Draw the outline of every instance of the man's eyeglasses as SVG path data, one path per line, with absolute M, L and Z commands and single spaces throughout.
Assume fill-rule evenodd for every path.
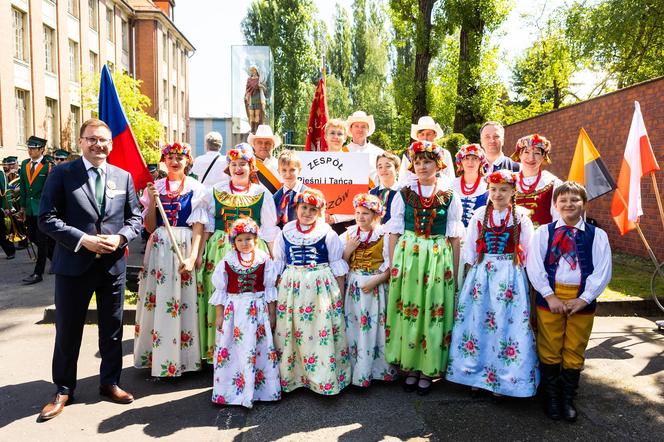
M 110 144 L 111 144 L 112 140 L 110 139 L 103 138 L 89 137 L 82 137 L 82 139 L 86 141 L 87 144 L 91 146 L 97 144 L 100 146 L 106 146 Z
M 54 158 L 54 161 L 58 162 L 62 162 L 66 160 L 66 158 Z

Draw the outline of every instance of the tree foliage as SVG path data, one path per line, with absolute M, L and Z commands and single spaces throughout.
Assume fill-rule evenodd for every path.
M 601 67 L 606 73 L 604 83 L 614 81 L 618 88 L 624 87 L 659 76 L 664 75 L 664 55 L 662 49 L 664 45 L 664 2 L 657 0 L 604 0 L 587 6 L 584 2 L 579 2 L 571 6 L 566 13 L 566 30 L 572 44 L 571 48 L 578 56 L 588 58 L 591 64 Z
M 164 127 L 159 121 L 148 114 L 145 110 L 152 104 L 149 97 L 141 93 L 142 81 L 135 79 L 126 73 L 116 71 L 111 74 L 122 105 L 141 153 L 146 163 L 157 163 L 160 157 L 160 145 L 163 140 L 164 134 Z M 96 73 L 93 77 L 88 75 L 83 77 L 82 88 L 82 106 L 86 108 L 97 109 L 101 75 Z M 92 113 L 97 114 L 96 110 Z

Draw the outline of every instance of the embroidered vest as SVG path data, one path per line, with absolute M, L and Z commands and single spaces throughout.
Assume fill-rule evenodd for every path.
M 284 234 L 285 252 L 288 265 L 303 266 L 314 266 L 329 262 L 328 257 L 328 251 L 325 242 L 326 237 L 325 235 L 315 243 L 307 245 L 296 245 L 291 243 Z
M 263 201 L 264 193 L 259 195 L 251 196 L 236 194 L 230 194 L 226 192 L 219 192 L 213 189 L 213 193 L 215 200 L 215 230 L 222 230 L 228 232 L 232 223 L 242 215 L 250 217 L 260 226 L 260 213 Z
M 405 230 L 412 231 L 418 236 L 446 235 L 447 213 L 453 197 L 453 193 L 451 189 L 446 191 L 439 190 L 436 194 L 432 206 L 428 208 L 422 206 L 418 193 L 407 187 L 400 190 L 405 206 Z
M 595 226 L 585 223 L 585 231 L 578 230 L 575 240 L 577 249 L 577 257 L 578 263 L 581 273 L 581 280 L 577 296 L 581 295 L 584 291 L 587 278 L 593 273 L 594 269 L 592 253 L 592 247 L 595 235 Z M 551 264 L 548 263 L 548 257 L 551 251 L 551 247 L 555 229 L 555 223 L 550 223 L 547 227 L 549 236 L 544 265 L 547 275 L 550 287 L 555 289 L 555 276 L 560 260 Z M 543 308 L 548 310 L 548 304 L 541 294 L 537 293 L 537 304 L 539 308 Z M 578 313 L 594 313 L 596 308 L 596 301 L 594 301 Z
M 515 234 L 515 226 L 512 225 L 506 228 L 504 232 L 498 233 L 488 228 L 487 229 L 484 235 L 484 239 L 487 249 L 484 253 L 491 254 L 507 254 L 514 253 L 514 242 L 513 238 Z M 478 229 L 481 233 L 482 225 L 478 220 Z
M 265 291 L 264 282 L 264 276 L 265 262 L 255 267 L 244 269 L 240 271 L 236 270 L 225 261 L 225 267 L 228 277 L 227 292 L 234 294 L 245 293 L 249 292 L 253 293 Z
M 477 208 L 485 206 L 487 203 L 488 195 L 488 191 L 484 193 L 476 196 L 460 196 L 460 200 L 462 205 L 463 210 L 462 217 L 462 221 L 465 227 L 468 227 L 468 224 L 474 212 Z
M 381 224 L 385 224 L 390 220 L 391 216 L 391 205 L 395 195 L 396 195 L 397 191 L 392 189 L 379 189 L 379 187 L 373 187 L 369 192 L 370 194 L 378 197 L 382 202 L 386 210 L 385 214 L 381 220 Z
M 177 199 L 171 199 L 164 195 L 160 194 L 160 198 L 170 225 L 176 227 L 188 227 L 187 220 L 192 212 L 191 200 L 193 195 L 193 191 L 187 192 L 189 193 L 179 195 Z M 163 226 L 164 222 L 159 211 L 157 211 L 157 226 Z
M 516 204 L 524 207 L 529 210 L 529 216 L 535 228 L 541 225 L 547 224 L 552 222 L 551 210 L 553 190 L 553 181 L 544 187 L 529 194 L 526 194 L 516 191 Z
M 377 271 L 383 262 L 384 235 L 377 240 L 367 244 L 363 242 L 359 245 L 351 255 L 349 265 L 352 270 L 360 270 L 369 272 L 373 272 Z

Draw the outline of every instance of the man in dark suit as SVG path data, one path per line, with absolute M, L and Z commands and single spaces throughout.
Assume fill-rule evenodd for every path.
M 96 295 L 99 332 L 99 348 L 101 356 L 100 377 L 100 393 L 119 403 L 131 403 L 134 397 L 118 386 L 122 365 L 122 321 L 126 267 L 125 249 L 128 243 L 138 235 L 143 222 L 131 176 L 125 171 L 107 163 L 106 159 L 112 148 L 112 134 L 107 124 L 100 120 L 90 119 L 83 124 L 80 131 L 79 146 L 82 152 L 82 158 L 54 168 L 43 191 L 39 214 L 39 225 L 42 231 L 55 239 L 56 245 L 53 260 L 53 269 L 55 276 L 56 335 L 52 371 L 57 390 L 54 400 L 45 406 L 39 416 L 41 420 L 48 420 L 60 414 L 66 404 L 72 400 L 76 384 L 76 369 L 87 308 L 93 291 Z
M 47 255 L 50 259 L 49 240 L 37 227 L 40 201 L 43 189 L 48 175 L 52 167 L 44 155 L 44 151 L 47 140 L 32 135 L 27 141 L 28 152 L 29 158 L 22 162 L 19 170 L 20 182 L 20 198 L 21 216 L 25 221 L 29 239 L 37 248 L 37 260 L 33 273 L 22 280 L 28 284 L 34 284 L 42 281 L 42 276 L 45 269 Z

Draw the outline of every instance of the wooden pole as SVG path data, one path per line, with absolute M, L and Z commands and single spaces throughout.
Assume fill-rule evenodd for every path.
M 659 213 L 663 228 L 664 226 L 664 210 L 663 208 L 660 194 L 654 171 L 650 173 L 656 198 L 658 205 Z
M 174 233 L 170 225 L 161 201 L 159 197 L 155 198 L 157 205 L 157 207 L 161 215 L 163 222 L 165 228 L 169 237 L 171 244 L 175 251 L 179 262 L 181 264 L 183 263 L 184 259 L 180 250 L 177 244 Z

